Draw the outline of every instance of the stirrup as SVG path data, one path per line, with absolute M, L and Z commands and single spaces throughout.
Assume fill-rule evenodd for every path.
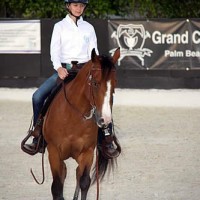
M 115 135 L 108 135 L 110 136 L 105 136 L 105 137 L 102 142 L 102 143 L 97 145 L 98 150 L 99 150 L 104 158 L 108 160 L 111 159 L 117 158 L 120 154 L 121 153 L 121 149 L 118 143 L 117 142 Z
M 102 151 L 102 156 L 107 159 L 112 159 L 116 158 L 120 155 L 120 151 L 114 140 L 112 138 L 112 142 L 110 137 L 109 140 L 110 142 L 108 143 L 107 141 L 103 141 L 102 146 L 101 153 Z M 113 151 L 112 153 L 107 150 L 111 149 Z M 117 146 L 115 149 L 115 145 Z
M 100 152 L 101 150 L 102 156 L 106 159 L 112 159 L 116 158 L 120 155 L 121 151 L 121 148 L 118 142 L 113 129 L 111 128 L 113 127 L 108 127 L 108 126 L 101 129 L 104 136 L 103 140 L 102 140 L 101 144 L 97 145 L 97 149 L 98 148 Z
M 37 145 L 35 150 L 34 151 L 30 150 L 29 151 L 26 147 L 25 149 L 25 145 L 27 141 L 32 135 L 32 131 L 29 131 L 28 135 L 22 140 L 21 145 L 21 149 L 26 153 L 30 155 L 34 155 L 38 153 L 40 150 L 40 145 L 43 139 L 43 136 L 41 135 L 39 135 Z

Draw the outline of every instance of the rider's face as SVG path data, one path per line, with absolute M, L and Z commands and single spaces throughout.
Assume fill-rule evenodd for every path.
M 86 6 L 85 4 L 81 3 L 70 3 L 68 6 L 68 8 L 74 16 L 78 17 L 82 15 Z

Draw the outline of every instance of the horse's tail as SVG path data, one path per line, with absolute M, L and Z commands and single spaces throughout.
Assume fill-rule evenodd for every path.
M 101 181 L 104 177 L 107 171 L 109 174 L 110 172 L 115 170 L 114 169 L 117 165 L 117 158 L 109 158 L 109 159 L 105 157 L 102 153 L 102 149 L 98 147 L 96 147 L 96 163 L 94 167 L 94 170 L 92 176 L 92 184 L 94 184 L 97 180 L 97 179 Z M 114 134 L 114 142 L 117 147 L 117 151 L 118 150 L 120 154 L 121 152 L 121 147 L 116 136 Z

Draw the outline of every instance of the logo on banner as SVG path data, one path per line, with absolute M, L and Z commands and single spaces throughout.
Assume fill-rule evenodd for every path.
M 147 56 L 152 56 L 150 55 L 154 52 L 153 51 L 147 48 L 144 48 L 145 41 L 147 38 L 151 38 L 150 33 L 147 31 L 145 31 L 144 26 L 140 24 L 128 24 L 126 25 L 120 24 L 117 29 L 117 31 L 114 31 L 111 36 L 111 38 L 115 38 L 119 47 L 120 47 L 121 51 L 120 50 L 121 54 L 120 58 L 118 61 L 118 65 L 120 65 L 121 60 L 125 58 L 123 57 L 130 56 L 134 56 L 138 57 L 141 62 L 141 65 L 144 66 L 144 57 Z M 116 48 L 109 51 L 113 55 Z

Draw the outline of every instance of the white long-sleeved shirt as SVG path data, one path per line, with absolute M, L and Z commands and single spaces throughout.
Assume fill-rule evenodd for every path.
M 53 64 L 55 70 L 57 70 L 60 66 L 61 68 L 61 63 L 71 63 L 71 61 L 77 61 L 80 63 L 84 63 L 90 60 L 91 58 L 91 52 L 94 47 L 97 54 L 98 54 L 96 33 L 93 26 L 87 22 L 83 20 L 82 16 L 78 21 L 76 26 L 75 22 L 70 18 L 68 14 L 64 19 L 54 25 L 54 27 L 51 40 L 50 48 L 51 60 Z

